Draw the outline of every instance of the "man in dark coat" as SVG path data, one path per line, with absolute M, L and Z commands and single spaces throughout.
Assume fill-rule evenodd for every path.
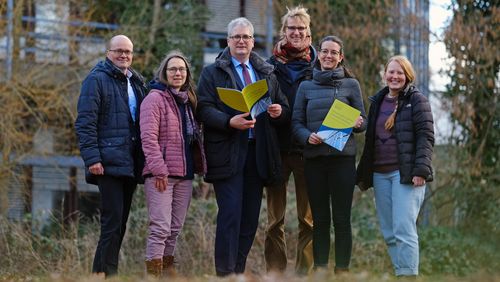
M 292 137 L 290 122 L 284 126 L 279 127 L 277 131 L 280 145 L 283 181 L 271 187 L 266 187 L 266 191 L 268 222 L 265 243 L 265 254 L 267 271 L 285 271 L 288 261 L 285 234 L 285 218 L 287 194 L 287 186 L 289 177 L 293 172 L 296 200 L 297 216 L 299 231 L 297 241 L 295 270 L 299 274 L 307 274 L 312 270 L 313 260 L 312 242 L 313 222 L 306 186 L 302 148 Z M 299 6 L 291 9 L 282 17 L 281 38 L 276 44 L 269 62 L 276 67 L 274 71 L 282 91 L 286 95 L 289 105 L 293 107 L 297 90 L 301 82 L 312 78 L 312 71 L 316 57 L 316 52 L 311 44 L 310 17 L 305 7 Z
M 144 157 L 141 146 L 139 128 L 139 108 L 146 92 L 145 84 L 142 77 L 130 67 L 133 56 L 133 45 L 130 39 L 123 35 L 116 35 L 109 41 L 106 59 L 95 66 L 83 82 L 77 108 L 78 114 L 75 124 L 76 130 L 79 140 L 80 151 L 86 167 L 86 178 L 88 183 L 97 184 L 101 195 L 101 232 L 94 259 L 92 272 L 103 273 L 107 276 L 117 274 L 119 252 L 125 231 L 133 194 L 136 188 L 137 183 L 141 181 L 141 176 L 144 163 Z
M 205 135 L 205 146 L 208 170 L 205 179 L 213 183 L 218 206 L 217 225 L 215 244 L 215 263 L 217 276 L 224 276 L 234 273 L 244 273 L 246 260 L 256 234 L 263 190 L 263 186 L 277 181 L 281 174 L 280 169 L 279 146 L 275 130 L 276 125 L 287 123 L 290 118 L 290 111 L 286 98 L 281 92 L 275 77 L 272 72 L 274 68 L 252 51 L 254 46 L 253 25 L 245 18 L 236 18 L 228 24 L 228 47 L 218 57 L 214 63 L 206 67 L 202 71 L 198 86 L 198 118 L 204 123 Z M 219 98 L 216 87 L 241 89 L 246 85 L 265 78 L 268 86 L 268 95 L 272 102 L 266 111 L 254 118 L 248 113 L 242 113 L 228 107 Z

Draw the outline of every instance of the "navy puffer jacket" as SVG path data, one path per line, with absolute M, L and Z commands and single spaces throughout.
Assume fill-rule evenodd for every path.
M 399 95 L 398 104 L 394 129 L 397 142 L 399 168 L 401 184 L 412 184 L 412 180 L 413 176 L 419 176 L 424 178 L 428 182 L 433 181 L 433 171 L 431 165 L 432 156 L 434 141 L 434 133 L 432 112 L 427 98 L 414 86 L 410 85 Z M 368 125 L 365 137 L 365 144 L 363 153 L 357 171 L 357 182 L 360 189 L 365 190 L 373 186 L 373 173 L 375 130 L 375 125 L 381 103 L 384 97 L 390 90 L 386 86 L 375 95 L 369 98 L 372 103 L 370 107 L 368 119 Z
M 128 104 L 127 78 L 121 70 L 114 66 L 110 60 L 106 59 L 95 66 L 83 82 L 77 107 L 78 115 L 75 123 L 76 131 L 78 136 L 81 155 L 86 167 L 101 162 L 104 168 L 105 175 L 121 177 L 131 177 L 141 181 L 141 175 L 144 164 L 144 157 L 141 146 L 139 128 L 139 109 L 146 92 L 146 86 L 142 77 L 130 68 L 132 74 L 130 81 L 135 93 L 137 102 L 136 121 L 133 121 Z M 96 184 L 96 179 L 87 173 L 87 182 Z

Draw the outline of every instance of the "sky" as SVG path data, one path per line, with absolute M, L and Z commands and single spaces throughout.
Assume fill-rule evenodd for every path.
M 446 64 L 447 53 L 443 42 L 442 41 L 444 28 L 445 28 L 451 18 L 451 12 L 447 9 L 450 4 L 450 0 L 430 0 L 430 10 L 429 17 L 431 34 L 430 38 L 429 55 L 429 62 L 431 70 L 431 84 L 430 86 L 431 90 L 443 90 L 445 84 L 449 81 L 444 77 L 438 75 L 439 70 L 443 68 Z
M 452 129 L 448 113 L 443 109 L 441 107 L 443 103 L 433 94 L 433 92 L 445 90 L 445 85 L 450 81 L 447 77 L 439 74 L 440 71 L 445 68 L 449 61 L 445 47 L 442 41 L 444 29 L 450 21 L 452 14 L 448 9 L 451 1 L 449 0 L 430 0 L 430 9 L 429 14 L 430 28 L 431 32 L 429 49 L 430 83 L 429 87 L 430 93 L 430 101 L 434 119 L 435 127 L 436 144 L 444 143 L 451 133 Z

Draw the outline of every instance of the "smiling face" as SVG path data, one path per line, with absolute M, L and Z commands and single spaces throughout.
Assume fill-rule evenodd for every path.
M 254 39 L 249 27 L 241 25 L 236 25 L 232 30 L 231 34 L 227 40 L 231 55 L 237 59 L 238 61 L 243 62 L 249 59 L 252 50 L 254 46 Z
M 392 93 L 397 93 L 405 87 L 407 80 L 405 73 L 402 67 L 398 62 L 393 60 L 387 66 L 386 70 L 384 74 L 384 79 L 389 89 Z
M 166 74 L 168 85 L 174 89 L 178 90 L 179 91 L 184 84 L 185 84 L 187 76 L 187 68 L 186 63 L 181 59 L 176 57 L 169 59 L 166 69 Z
M 131 41 L 127 36 L 119 35 L 112 38 L 109 43 L 109 48 L 107 52 L 107 58 L 112 61 L 113 64 L 125 73 L 126 73 L 127 69 L 131 66 L 133 57 L 133 45 Z
M 285 31 L 285 36 L 287 41 L 294 47 L 300 50 L 305 48 L 309 46 L 309 42 L 307 36 L 307 32 L 308 32 L 306 24 L 298 17 L 289 17 L 286 24 Z
M 332 70 L 338 67 L 339 63 L 343 60 L 344 56 L 341 52 L 341 46 L 337 42 L 331 41 L 325 41 L 321 44 L 320 49 L 319 56 L 318 56 L 322 70 Z

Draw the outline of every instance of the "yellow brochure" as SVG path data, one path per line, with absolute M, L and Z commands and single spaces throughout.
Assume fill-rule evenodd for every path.
M 360 114 L 360 111 L 339 100 L 336 99 L 332 105 L 317 133 L 323 140 L 327 144 L 335 148 L 340 151 L 342 151 L 352 131 L 352 128 Z
M 220 98 L 226 105 L 236 110 L 243 112 L 250 112 L 252 106 L 266 94 L 268 90 L 267 80 L 263 79 L 248 85 L 241 91 L 234 89 L 217 87 L 217 91 Z

